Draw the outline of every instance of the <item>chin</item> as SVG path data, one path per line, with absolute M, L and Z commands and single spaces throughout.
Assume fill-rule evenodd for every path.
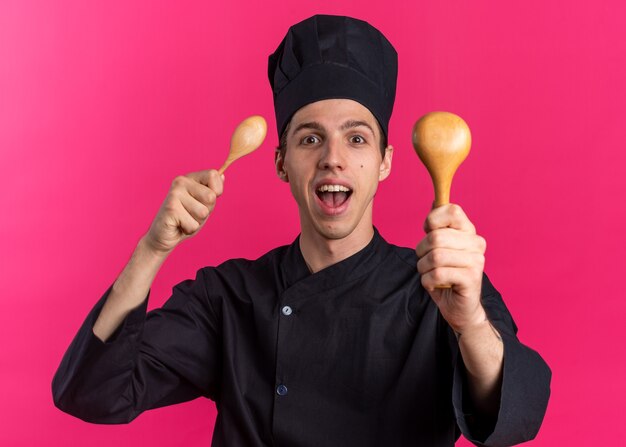
M 351 234 L 354 230 L 356 226 L 352 226 L 344 224 L 334 223 L 329 224 L 321 224 L 317 226 L 318 233 L 327 239 L 332 240 L 337 240 L 345 238 Z

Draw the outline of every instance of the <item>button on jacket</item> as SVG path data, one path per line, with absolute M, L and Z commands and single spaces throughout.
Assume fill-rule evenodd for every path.
M 460 432 L 479 445 L 505 446 L 533 438 L 541 425 L 549 394 L 550 370 L 538 354 L 517 341 L 517 329 L 497 290 L 484 277 L 482 301 L 490 320 L 502 336 L 504 347 L 504 369 L 499 413 L 488 419 L 476 418 L 465 396 L 463 367 L 456 338 L 420 282 L 414 250 L 389 245 L 376 231 L 372 241 L 361 252 L 311 275 L 300 252 L 298 240 L 288 246 L 278 248 L 254 261 L 238 259 L 198 270 L 195 280 L 186 280 L 175 286 L 171 297 L 162 308 L 145 313 L 147 302 L 130 314 L 106 344 L 93 335 L 92 328 L 110 288 L 91 311 L 65 355 L 53 380 L 53 394 L 57 407 L 84 420 L 99 423 L 127 423 L 146 410 L 204 396 L 215 401 L 218 411 L 212 446 L 453 446 Z

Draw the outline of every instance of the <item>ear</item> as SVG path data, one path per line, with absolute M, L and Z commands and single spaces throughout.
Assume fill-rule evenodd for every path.
M 288 175 L 285 169 L 284 164 L 284 157 L 280 150 L 276 148 L 275 155 L 275 164 L 276 172 L 279 178 L 285 182 L 289 183 Z
M 385 154 L 381 163 L 379 173 L 379 181 L 385 180 L 389 175 L 391 171 L 392 163 L 393 151 L 393 147 L 390 145 L 385 148 Z

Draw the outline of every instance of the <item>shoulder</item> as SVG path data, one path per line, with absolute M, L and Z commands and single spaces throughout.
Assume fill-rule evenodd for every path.
M 417 261 L 417 256 L 415 250 L 407 247 L 403 247 L 390 244 L 390 247 L 394 255 L 398 260 L 398 261 L 410 266 L 410 267 L 414 269 L 416 265 Z
M 289 246 L 287 245 L 275 248 L 256 259 L 238 258 L 230 259 L 214 267 L 204 267 L 203 270 L 210 271 L 214 271 L 226 273 L 245 272 L 252 272 L 261 271 L 274 268 L 283 258 Z
M 384 245 L 386 249 L 387 254 L 387 258 L 389 262 L 393 262 L 397 265 L 402 265 L 406 266 L 412 270 L 416 270 L 417 256 L 415 250 L 411 248 L 395 245 L 388 242 L 381 238 Z
M 223 288 L 229 291 L 235 291 L 252 288 L 258 290 L 274 289 L 277 276 L 281 263 L 289 246 L 280 246 L 264 254 L 257 259 L 235 258 L 226 261 L 216 266 L 211 266 L 203 267 L 199 272 L 200 277 L 215 290 L 215 288 Z
M 417 268 L 417 264 L 418 258 L 414 249 L 396 245 L 384 241 L 386 255 L 381 263 L 380 273 L 384 278 L 391 279 L 389 287 L 394 288 L 394 293 L 399 292 L 399 296 L 403 297 L 405 301 L 407 319 L 411 325 L 418 325 L 426 319 L 438 320 L 439 313 L 436 306 L 423 287 L 421 283 L 421 278 Z

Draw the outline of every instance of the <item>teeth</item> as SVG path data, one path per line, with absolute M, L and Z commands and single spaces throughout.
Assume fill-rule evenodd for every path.
M 344 186 L 334 184 L 336 185 L 323 185 L 318 188 L 318 191 L 323 192 L 348 192 L 351 190 L 350 189 Z

